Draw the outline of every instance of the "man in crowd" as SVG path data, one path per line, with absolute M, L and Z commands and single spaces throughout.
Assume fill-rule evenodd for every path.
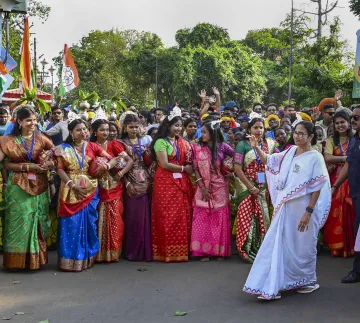
M 55 146 L 65 141 L 65 140 L 69 135 L 68 127 L 68 123 L 64 118 L 63 110 L 61 110 L 59 106 L 56 106 L 52 107 L 52 116 L 54 121 L 53 122 L 50 127 L 49 127 L 44 131 L 42 131 L 52 139 L 53 139 L 54 137 L 56 142 L 53 141 L 53 142 Z
M 0 110 L 0 136 L 4 135 L 6 129 L 8 124 L 9 118 L 9 109 L 7 105 L 2 105 L 1 103 Z
M 48 130 L 52 128 L 57 124 L 63 121 L 64 115 L 63 110 L 59 107 L 61 106 L 53 106 L 51 110 L 51 118 L 52 122 L 47 126 L 46 130 Z M 55 146 L 60 145 L 63 141 L 63 136 L 61 132 L 58 133 L 51 136 L 50 137 L 53 142 Z
M 335 113 L 335 106 L 332 104 L 326 104 L 322 106 L 320 105 L 319 104 L 319 109 L 322 114 L 323 120 L 315 122 L 317 123 L 315 124 L 321 126 L 324 130 L 326 136 L 330 135 L 331 134 L 327 131 L 331 128 L 330 126 L 332 125 L 333 117 Z M 313 119 L 315 116 L 315 120 L 319 118 L 319 115 L 317 114 L 313 114 Z
M 294 105 L 286 105 L 284 108 L 284 117 L 289 117 L 289 118 L 296 113 L 296 110 Z
M 359 186 L 360 178 L 360 105 L 356 105 L 352 113 L 352 128 L 356 133 L 350 142 L 347 154 L 347 160 L 332 188 L 332 192 L 336 191 L 344 181 L 348 178 L 350 189 L 350 194 L 353 201 L 355 212 L 355 218 L 354 233 L 356 238 L 358 233 L 360 221 L 360 184 Z M 352 271 L 349 272 L 347 276 L 342 279 L 342 283 L 353 283 L 360 282 L 360 252 L 356 252 Z
M 255 103 L 253 106 L 252 111 L 257 113 L 261 115 L 262 115 L 263 110 L 264 106 L 260 103 Z
M 162 108 L 156 108 L 155 111 L 155 124 L 160 124 L 162 121 L 164 117 L 164 112 Z
M 277 115 L 278 113 L 277 105 L 273 103 L 269 103 L 271 104 L 268 104 L 266 108 L 266 112 L 267 116 L 272 115 Z

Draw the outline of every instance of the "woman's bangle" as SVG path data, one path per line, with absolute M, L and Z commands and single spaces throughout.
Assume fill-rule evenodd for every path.
M 334 185 L 330 188 L 337 190 L 338 188 L 338 186 L 336 185 Z
M 254 185 L 249 191 L 255 191 L 257 189 Z
M 110 170 L 111 168 L 109 164 L 110 163 L 106 163 L 105 165 L 107 168 L 107 170 Z
M 197 183 L 203 179 L 201 178 L 200 178 L 196 180 L 195 183 Z
M 25 171 L 23 169 L 24 164 L 21 164 L 20 167 L 20 172 L 21 172 Z
M 129 181 L 126 185 L 126 189 L 131 183 Z
M 181 166 L 181 172 L 184 172 L 184 166 Z
M 118 174 L 122 177 L 120 178 L 124 177 L 124 175 L 121 170 L 120 172 L 119 170 Z
M 66 182 L 65 186 L 68 186 L 70 182 L 71 183 L 74 183 L 72 182 L 74 181 L 70 180 Z
M 25 165 L 27 166 L 27 172 L 29 172 L 30 166 L 30 164 Z

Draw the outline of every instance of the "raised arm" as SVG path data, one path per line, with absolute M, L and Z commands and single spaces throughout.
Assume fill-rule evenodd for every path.
M 253 135 L 247 135 L 247 137 L 249 140 L 250 146 L 255 149 L 260 159 L 264 165 L 267 165 L 267 156 L 261 149 L 258 145 L 259 140 Z

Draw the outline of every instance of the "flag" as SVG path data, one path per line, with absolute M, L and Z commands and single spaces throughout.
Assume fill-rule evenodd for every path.
M 0 61 L 0 74 L 3 75 L 8 74 L 9 72 L 5 65 Z
M 64 52 L 63 65 L 61 75 L 62 75 L 61 79 L 59 95 L 62 96 L 67 92 L 75 88 L 79 85 L 80 81 L 78 74 L 78 72 L 75 65 L 74 60 L 69 48 L 68 47 L 66 43 L 64 47 Z
M 4 93 L 10 86 L 14 80 L 14 78 L 9 74 L 5 74 L 7 75 L 1 75 L 0 78 L 0 97 L 2 97 Z
M 6 50 L 5 48 L 1 46 L 1 61 L 3 62 L 5 61 L 6 53 L 7 55 L 7 60 L 5 65 L 7 69 L 9 72 L 18 66 L 16 62 L 10 55 Z
M 22 82 L 24 90 L 25 89 L 27 88 L 31 90 L 33 86 L 31 73 L 32 67 L 31 61 L 30 42 L 30 32 L 29 27 L 28 18 L 26 18 L 24 24 L 24 31 L 22 43 L 20 52 L 21 56 L 20 65 L 20 71 L 22 78 Z
M 352 97 L 355 98 L 360 98 L 360 30 L 358 30 L 356 34 L 357 36 L 357 44 L 355 61 L 354 76 L 353 86 L 353 90 Z

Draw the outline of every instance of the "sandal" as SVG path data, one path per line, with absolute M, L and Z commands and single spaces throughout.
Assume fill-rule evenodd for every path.
M 271 298 L 266 298 L 262 295 L 260 295 L 257 297 L 259 300 L 270 301 L 281 299 L 281 295 L 279 292 L 275 297 Z
M 313 292 L 319 289 L 320 287 L 320 285 L 319 284 L 315 284 L 313 285 L 305 286 L 297 290 L 297 293 L 304 294 L 308 294 Z
M 223 261 L 226 259 L 223 257 L 217 257 L 216 260 L 219 261 Z
M 210 260 L 210 258 L 206 257 L 202 258 L 199 260 L 202 262 L 209 262 Z

